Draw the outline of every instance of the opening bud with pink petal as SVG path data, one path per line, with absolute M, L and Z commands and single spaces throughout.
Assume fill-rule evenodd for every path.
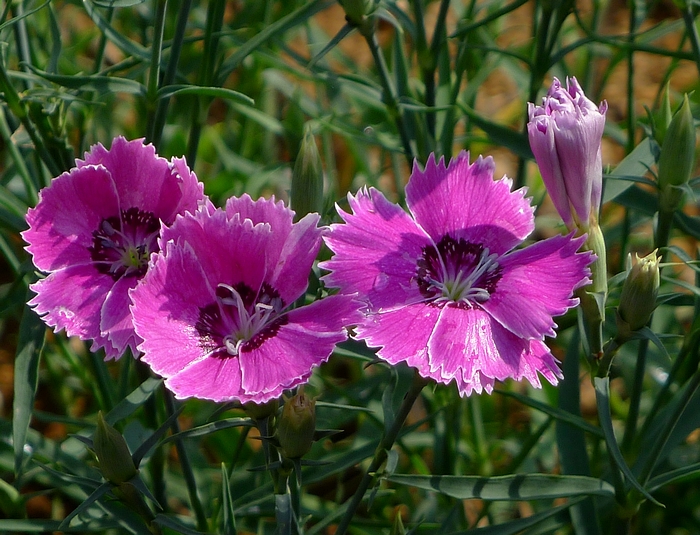
M 576 79 L 568 77 L 566 89 L 555 77 L 541 106 L 528 103 L 528 133 L 531 147 L 546 187 L 558 212 L 569 229 L 576 228 L 587 231 L 591 217 L 596 221 L 600 206 L 602 189 L 602 163 L 601 142 L 607 108 L 606 101 L 597 106 L 587 98 Z

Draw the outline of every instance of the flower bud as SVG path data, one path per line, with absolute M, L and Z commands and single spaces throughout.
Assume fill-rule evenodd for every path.
M 695 163 L 695 154 L 696 132 L 694 122 L 687 95 L 685 95 L 683 104 L 673 117 L 664 138 L 658 164 L 658 185 L 661 191 L 661 210 L 672 211 L 677 208 L 682 198 L 682 191 L 676 188 L 688 182 Z
M 285 402 L 277 430 L 277 435 L 284 457 L 292 459 L 301 457 L 309 451 L 313 442 L 316 421 L 315 406 L 315 401 L 300 390 L 298 394 Z
M 98 461 L 100 470 L 105 478 L 112 483 L 118 485 L 132 479 L 138 472 L 123 436 L 113 427 L 105 421 L 100 410 L 98 414 L 97 427 L 93 437 L 93 445 Z
M 656 307 L 656 300 L 660 283 L 659 263 L 660 259 L 657 255 L 657 250 L 640 259 L 635 253 L 636 261 L 629 270 L 623 286 L 618 309 L 618 331 L 624 336 L 645 326 L 650 319 L 652 314 Z
M 662 145 L 673 115 L 670 104 L 669 85 L 667 84 L 661 104 L 661 108 L 654 117 L 654 136 L 660 147 Z
M 359 25 L 363 22 L 364 17 L 373 12 L 376 6 L 376 0 L 337 0 L 346 13 L 346 19 L 350 24 Z
M 296 214 L 295 219 L 298 220 L 310 213 L 320 213 L 323 208 L 323 173 L 322 164 L 315 140 L 310 128 L 307 122 L 304 136 L 292 175 L 291 194 L 291 206 Z
M 602 193 L 602 156 L 601 143 L 607 108 L 606 101 L 597 106 L 587 98 L 575 78 L 567 79 L 567 88 L 563 88 L 559 80 L 555 78 L 541 106 L 528 103 L 529 121 L 527 127 L 530 144 L 546 188 L 558 212 L 569 229 L 587 231 L 589 219 L 597 219 Z

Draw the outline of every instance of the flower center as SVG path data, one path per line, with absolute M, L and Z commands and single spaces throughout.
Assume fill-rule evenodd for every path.
M 260 346 L 263 342 L 277 333 L 280 327 L 289 321 L 283 313 L 284 303 L 276 290 L 265 283 L 257 293 L 244 283 L 239 283 L 234 286 L 219 284 L 216 291 L 217 301 L 201 308 L 195 327 L 200 336 L 200 345 L 213 355 L 218 353 L 220 357 L 238 356 L 242 348 L 253 349 Z
M 435 304 L 441 305 L 448 304 L 464 308 L 471 308 L 488 300 L 494 291 L 501 276 L 501 269 L 497 262 L 498 254 L 492 254 L 480 244 L 467 241 L 463 239 L 456 240 L 447 234 L 434 246 L 423 247 L 423 254 L 417 261 L 416 279 L 420 291 L 425 298 Z
M 126 210 L 122 210 L 121 217 L 112 217 L 102 220 L 98 229 L 93 232 L 93 244 L 89 249 L 94 264 L 100 273 L 109 274 L 115 281 L 123 277 L 142 277 L 146 272 L 150 254 L 159 250 L 157 240 L 160 228 L 160 223 L 153 213 L 142 211 L 137 208 L 133 207 Z

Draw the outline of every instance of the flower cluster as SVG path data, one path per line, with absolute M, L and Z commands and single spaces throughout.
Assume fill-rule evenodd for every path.
M 351 328 L 388 363 L 407 362 L 423 376 L 445 384 L 455 380 L 461 395 L 492 390 L 495 380 L 525 378 L 538 387 L 540 374 L 553 384 L 562 375 L 543 338 L 555 335 L 553 317 L 578 304 L 571 292 L 588 282 L 590 253 L 576 253 L 583 239 L 561 235 L 515 250 L 534 228 L 533 210 L 523 190 L 512 192 L 510 178 L 494 181 L 491 157 L 471 162 L 464 152 L 447 165 L 431 156 L 423 171 L 416 164 L 406 190 L 410 215 L 372 188 L 348 196 L 352 214 L 338 210 L 345 223 L 319 228 L 319 214 L 307 214 L 295 223 L 295 213 L 275 199 L 230 198 L 223 209 L 214 207 L 184 160 L 159 158 L 152 146 L 117 138 L 109 151 L 97 144 L 75 168 L 54 180 L 28 215 L 29 229 L 23 235 L 37 267 L 49 275 L 32 286 L 37 295 L 29 302 L 50 326 L 93 342 L 93 350 L 104 347 L 107 358 L 117 358 L 128 348 L 162 377 L 178 398 L 196 397 L 217 401 L 266 402 L 307 381 L 315 367 L 326 361 Z M 303 306 L 295 306 L 306 290 L 311 269 L 324 239 L 336 256 L 322 264 L 326 284 L 341 291 Z

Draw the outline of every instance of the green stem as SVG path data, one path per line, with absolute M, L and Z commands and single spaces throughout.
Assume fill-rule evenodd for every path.
M 11 82 L 5 68 L 4 62 L 0 58 L 0 90 L 4 95 L 4 99 L 9 109 L 20 121 L 24 127 L 41 159 L 53 176 L 58 176 L 62 171 L 61 167 L 57 164 L 53 157 L 47 149 L 43 140 L 37 132 L 19 96 Z
M 176 449 L 187 488 L 191 504 L 195 514 L 197 529 L 202 532 L 208 532 L 208 521 L 202 503 L 198 494 L 197 485 L 194 474 L 184 442 L 181 438 L 176 438 L 175 443 Z M 172 416 L 176 410 L 174 399 L 170 391 L 164 388 L 164 395 L 168 417 Z M 180 431 L 180 427 L 176 418 L 171 427 L 172 433 L 177 435 Z
M 177 67 L 185 37 L 185 32 L 187 25 L 187 21 L 192 4 L 192 0 L 184 0 L 181 5 L 178 14 L 175 31 L 172 41 L 167 67 L 161 85 L 163 87 L 173 84 L 177 71 Z M 153 122 L 152 142 L 157 149 L 160 145 L 162 133 L 165 124 L 170 98 L 164 98 L 158 100 L 157 106 Z
M 3 107 L 0 107 L 0 135 L 4 141 L 7 148 L 25 187 L 28 204 L 33 207 L 38 202 L 37 187 L 35 183 L 32 179 L 23 157 L 16 145 L 12 139 L 12 134 L 6 119 Z
M 157 94 L 159 86 L 160 69 L 165 21 L 165 16 L 167 8 L 167 0 L 157 0 L 154 27 L 154 36 L 151 45 L 151 61 L 147 89 L 147 100 L 146 104 L 148 112 L 147 127 L 147 140 L 152 143 L 154 136 L 156 123 L 157 101 Z
M 402 113 L 399 107 L 397 94 L 390 77 L 389 71 L 383 54 L 379 46 L 375 31 L 375 23 L 371 21 L 359 28 L 360 32 L 366 40 L 373 57 L 383 89 L 385 102 L 390 115 L 395 121 L 409 168 L 411 168 L 415 159 L 415 155 L 411 145 Z
M 411 386 L 406 394 L 393 422 L 380 441 L 368 470 L 364 475 L 348 506 L 342 519 L 334 535 L 344 535 L 348 528 L 351 521 L 364 497 L 365 493 L 374 479 L 378 470 L 387 458 L 389 452 L 397 438 L 410 411 L 427 382 L 416 372 Z
M 685 23 L 688 35 L 698 71 L 700 72 L 700 38 L 695 23 L 695 19 L 691 2 L 683 2 L 686 4 L 682 10 L 683 18 Z
M 667 420 L 661 432 L 658 436 L 652 448 L 651 453 L 640 473 L 639 481 L 642 486 L 646 484 L 652 474 L 661 453 L 675 427 L 690 401 L 700 386 L 700 369 L 695 372 L 683 393 L 675 411 Z
M 156 448 L 153 453 L 149 461 L 148 466 L 149 473 L 152 481 L 154 496 L 160 505 L 167 511 L 167 497 L 165 481 L 165 469 L 166 457 L 163 448 Z M 144 410 L 147 427 L 154 430 L 160 428 L 160 420 L 158 416 L 158 404 L 155 396 L 151 396 L 146 401 L 144 405 Z M 150 369 L 141 361 L 137 361 L 136 369 L 139 380 L 142 383 L 151 377 Z
M 643 383 L 646 367 L 646 361 L 649 342 L 647 338 L 640 341 L 639 345 L 631 396 L 621 447 L 623 452 L 628 451 L 634 442 L 637 429 L 637 424 L 639 417 L 640 406 Z
M 634 80 L 634 51 L 631 45 L 627 55 L 627 65 L 628 69 L 627 84 L 627 126 L 628 134 L 626 152 L 627 154 L 631 153 L 635 145 L 635 127 L 636 119 L 635 115 Z M 630 45 L 634 44 L 636 29 L 636 5 L 635 1 L 628 2 L 629 10 L 629 26 L 628 41 Z

